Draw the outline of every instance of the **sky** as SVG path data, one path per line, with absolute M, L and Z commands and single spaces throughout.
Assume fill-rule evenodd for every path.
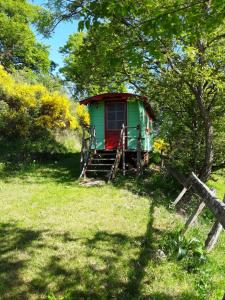
M 43 38 L 40 34 L 36 34 L 38 40 L 46 45 L 50 46 L 49 52 L 50 50 L 50 59 L 60 66 L 57 67 L 59 68 L 63 66 L 63 55 L 59 53 L 59 48 L 63 46 L 64 46 L 68 39 L 69 35 L 77 31 L 77 21 L 72 22 L 74 23 L 69 22 L 65 23 L 60 23 L 56 28 L 54 32 L 51 36 L 51 38 L 47 39 Z M 42 0 L 30 0 L 31 3 L 39 5 L 43 5 L 48 1 Z

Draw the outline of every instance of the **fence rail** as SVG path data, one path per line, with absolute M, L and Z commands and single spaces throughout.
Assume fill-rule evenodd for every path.
M 199 203 L 194 211 L 188 219 L 182 231 L 183 235 L 187 231 L 190 226 L 196 221 L 199 214 L 200 214 L 206 205 L 214 215 L 216 220 L 213 226 L 208 234 L 207 238 L 205 242 L 205 248 L 208 250 L 212 250 L 217 241 L 222 230 L 222 228 L 225 229 L 225 194 L 223 201 L 222 201 L 216 197 L 214 192 L 209 189 L 206 184 L 201 181 L 193 171 L 187 179 L 179 173 L 166 163 L 165 165 L 168 171 L 173 177 L 177 179 L 179 183 L 183 185 L 183 189 L 173 203 L 174 206 L 178 204 L 181 200 L 185 193 L 191 188 L 201 199 L 200 203 Z

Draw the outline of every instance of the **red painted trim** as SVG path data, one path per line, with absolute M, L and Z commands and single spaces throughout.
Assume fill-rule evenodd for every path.
M 92 102 L 100 101 L 104 100 L 108 100 L 112 98 L 114 99 L 112 100 L 125 100 L 125 102 L 128 98 L 133 96 L 134 97 L 144 98 L 144 97 L 137 95 L 129 93 L 103 93 L 105 94 L 101 94 L 94 96 L 90 97 L 80 101 L 80 104 L 85 104 L 85 105 Z
M 107 142 L 106 137 L 107 137 L 106 133 L 107 129 L 106 114 L 107 116 L 106 109 L 107 102 L 105 102 L 104 105 L 104 122 L 105 126 L 104 135 L 104 148 L 106 151 L 106 146 Z
M 108 132 L 113 132 L 118 133 L 118 137 L 121 129 L 117 130 L 110 130 L 108 131 L 107 126 L 107 104 L 112 103 L 112 101 L 105 101 L 104 108 L 104 117 L 105 131 L 104 142 L 105 140 L 104 146 L 105 150 L 113 149 L 109 146 L 107 148 L 108 140 L 107 142 Z M 121 102 L 125 104 L 125 124 L 123 125 L 127 126 L 128 111 L 127 106 L 127 102 L 125 100 L 121 100 L 121 98 L 119 102 Z M 126 148 L 127 146 L 127 140 L 126 142 Z
M 96 102 L 101 101 L 109 101 L 107 100 L 114 101 L 126 101 L 131 97 L 135 97 L 137 98 L 144 103 L 145 110 L 146 110 L 153 119 L 155 119 L 154 113 L 152 109 L 150 103 L 149 105 L 148 100 L 146 96 L 142 96 L 134 94 L 128 93 L 103 93 L 105 94 L 101 94 L 94 96 L 90 97 L 80 101 L 80 104 L 88 105 L 87 104 Z

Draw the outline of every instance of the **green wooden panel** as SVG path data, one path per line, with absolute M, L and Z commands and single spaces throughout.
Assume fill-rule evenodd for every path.
M 148 117 L 143 104 L 142 102 L 139 102 L 139 110 L 141 129 L 141 134 L 143 139 L 142 142 L 142 149 L 146 151 L 150 151 L 152 148 L 152 144 L 153 138 L 152 140 L 153 134 L 153 133 L 149 119 L 149 117 Z M 147 128 L 150 128 L 150 132 L 146 131 Z
M 141 126 L 141 134 L 143 139 L 142 142 L 142 149 L 149 152 L 152 148 L 153 138 L 153 131 L 150 124 L 149 119 L 146 114 L 143 103 L 134 100 L 130 101 L 128 99 L 127 106 L 127 123 L 128 127 L 136 127 L 139 123 Z M 104 101 L 93 104 L 88 104 L 88 108 L 90 115 L 90 121 L 91 125 L 95 125 L 96 130 L 97 150 L 101 150 L 105 149 L 105 114 Z M 128 135 L 127 141 L 128 149 L 131 150 L 136 150 L 137 146 L 137 141 L 138 133 L 136 128 L 128 128 L 127 136 Z M 146 128 L 151 128 L 151 132 L 150 134 L 146 132 Z
M 139 109 L 138 102 L 133 100 L 131 101 L 128 100 L 127 105 L 127 126 L 130 127 L 135 127 L 140 123 L 139 116 Z M 128 132 L 127 145 L 129 150 L 136 150 L 137 146 L 137 129 L 135 128 L 128 128 Z
M 88 108 L 90 115 L 90 123 L 91 125 L 95 125 L 96 131 L 96 139 L 97 149 L 99 150 L 103 150 L 105 147 L 105 118 L 104 103 L 103 101 L 95 104 L 90 104 L 89 103 Z
M 147 126 L 146 117 L 146 113 L 144 108 L 143 103 L 139 102 L 139 111 L 140 117 L 141 131 L 141 135 L 143 139 L 142 140 L 142 149 L 145 150 L 149 150 L 147 149 L 146 148 L 146 142 L 147 138 L 146 131 Z
M 151 151 L 153 147 L 154 137 L 154 132 L 153 121 L 152 119 L 149 125 L 150 130 L 150 134 L 149 147 Z

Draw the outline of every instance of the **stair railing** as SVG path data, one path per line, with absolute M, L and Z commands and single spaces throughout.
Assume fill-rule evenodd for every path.
M 143 172 L 142 165 L 141 156 L 142 144 L 141 127 L 140 125 L 137 125 L 137 129 L 138 133 L 137 138 L 137 150 L 136 148 L 137 154 L 137 174 L 138 176 L 142 174 Z
M 137 174 L 138 176 L 142 174 L 143 173 L 142 160 L 142 141 L 143 139 L 141 133 L 141 126 L 139 125 L 135 126 L 137 127 L 132 127 L 124 126 L 124 124 L 123 124 L 121 129 L 119 141 L 116 152 L 116 157 L 109 176 L 109 181 L 114 179 L 115 178 L 122 156 L 122 163 L 123 175 L 125 175 L 126 171 L 125 158 L 126 138 L 128 138 L 125 133 L 126 133 L 126 129 L 133 128 L 137 129 L 137 142 L 136 146 L 137 160 Z
M 84 176 L 85 176 L 87 168 L 91 155 L 91 153 L 96 151 L 97 146 L 96 137 L 96 133 L 95 126 L 87 126 L 82 128 L 83 129 L 82 136 L 81 158 L 80 160 L 81 172 L 80 178 Z M 84 137 L 86 136 L 86 132 L 88 132 L 89 136 L 88 137 Z
M 110 172 L 108 181 L 110 181 L 114 179 L 117 172 L 122 155 L 123 155 L 123 168 L 125 171 L 125 127 L 123 123 L 120 133 L 120 136 L 116 152 L 116 156 L 115 159 L 114 164 L 113 164 Z

